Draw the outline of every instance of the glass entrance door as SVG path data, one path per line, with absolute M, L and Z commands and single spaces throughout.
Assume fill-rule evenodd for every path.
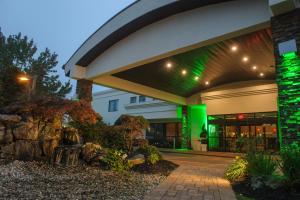
M 262 151 L 274 151 L 278 150 L 277 130 L 276 123 L 277 120 L 276 113 L 251 113 L 249 114 L 239 114 L 216 116 L 209 116 L 208 119 L 209 144 L 208 146 L 210 151 L 217 151 L 240 152 L 246 152 L 251 150 Z

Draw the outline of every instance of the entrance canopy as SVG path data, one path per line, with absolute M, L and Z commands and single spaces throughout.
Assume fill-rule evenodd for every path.
M 152 97 L 179 104 L 186 105 L 188 98 L 202 91 L 226 84 L 244 81 L 275 80 L 275 74 L 273 45 L 270 28 L 270 19 L 273 14 L 272 9 L 273 1 L 263 0 L 200 0 L 164 0 L 155 1 L 141 0 L 134 3 L 119 13 L 94 33 L 74 54 L 64 66 L 66 74 L 75 79 L 87 79 L 93 81 L 93 83 Z M 280 8 L 276 7 L 276 13 L 281 12 Z

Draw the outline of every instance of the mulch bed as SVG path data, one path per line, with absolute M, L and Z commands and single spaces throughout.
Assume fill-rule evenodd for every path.
M 232 183 L 232 187 L 237 196 L 241 199 L 244 199 L 240 197 L 247 197 L 251 199 L 260 200 L 266 200 L 270 199 L 271 200 L 299 200 L 300 198 L 300 191 L 292 190 L 285 186 L 286 187 L 280 187 L 276 189 L 272 189 L 268 187 L 263 188 L 255 190 L 252 190 L 249 179 L 248 179 L 243 180 L 238 182 Z
M 165 160 L 161 160 L 155 165 L 150 165 L 145 163 L 137 165 L 132 168 L 133 171 L 138 172 L 144 174 L 159 174 L 165 176 L 167 176 L 174 170 L 178 167 L 178 165 L 172 162 Z

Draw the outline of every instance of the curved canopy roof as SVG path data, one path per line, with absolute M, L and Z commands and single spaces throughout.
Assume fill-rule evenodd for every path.
M 77 65 L 85 67 L 89 65 L 93 60 L 107 49 L 116 43 L 129 35 L 134 32 L 150 24 L 168 17 L 172 15 L 203 6 L 219 3 L 233 0 L 157 0 L 153 1 L 145 0 L 138 0 L 121 11 L 109 20 L 87 39 L 77 50 L 71 57 L 65 65 L 66 70 L 67 73 L 73 65 Z

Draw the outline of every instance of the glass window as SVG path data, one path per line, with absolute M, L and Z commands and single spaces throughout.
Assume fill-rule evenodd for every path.
M 110 100 L 109 103 L 108 112 L 113 112 L 118 111 L 118 105 L 119 99 L 115 99 L 117 100 Z
M 139 96 L 139 102 L 145 102 L 146 101 L 146 97 L 144 96 Z
M 137 101 L 137 97 L 135 95 L 134 97 L 130 97 L 130 101 L 131 105 L 132 103 L 136 103 Z

